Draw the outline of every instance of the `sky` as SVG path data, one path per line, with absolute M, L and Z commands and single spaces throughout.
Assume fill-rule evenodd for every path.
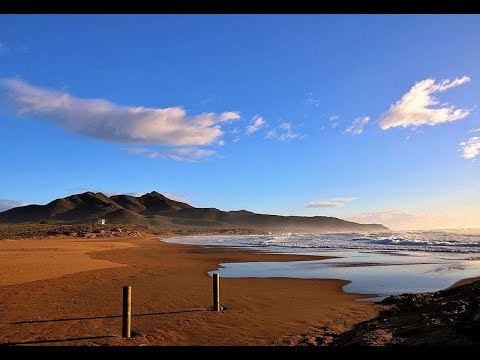
M 154 190 L 195 206 L 285 215 L 330 216 L 366 223 L 382 223 L 392 229 L 428 229 L 480 227 L 480 84 L 480 15 L 0 15 L 0 188 L 0 211 L 23 204 L 44 204 L 56 198 L 87 191 L 100 191 L 107 194 L 127 193 L 137 195 Z

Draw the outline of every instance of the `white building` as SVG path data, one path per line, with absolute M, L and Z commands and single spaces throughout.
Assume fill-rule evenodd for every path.
M 106 224 L 106 220 L 104 219 L 100 219 L 96 222 L 100 225 L 105 225 Z

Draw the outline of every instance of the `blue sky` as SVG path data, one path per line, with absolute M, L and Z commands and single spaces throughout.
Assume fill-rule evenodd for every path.
M 181 15 L 53 15 L 1 15 L 0 20 L 0 160 L 3 165 L 0 180 L 0 206 L 4 209 L 20 203 L 46 203 L 53 199 L 88 190 L 110 193 L 140 193 L 155 190 L 199 207 L 216 207 L 224 210 L 245 209 L 263 213 L 336 216 L 362 222 L 381 222 L 395 229 L 422 228 L 480 227 L 480 130 L 480 66 L 480 19 L 478 15 Z

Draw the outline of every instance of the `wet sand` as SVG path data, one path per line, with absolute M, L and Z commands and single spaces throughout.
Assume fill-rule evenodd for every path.
M 478 277 L 473 277 L 460 280 L 456 282 L 451 286 L 446 289 L 449 289 L 476 282 L 480 280 L 480 276 L 476 276 Z
M 160 242 L 156 237 L 97 239 L 61 238 L 6 240 L 0 241 L 1 276 L 0 281 L 0 344 L 47 345 L 291 345 L 328 343 L 332 335 L 350 329 L 354 324 L 374 317 L 378 311 L 378 305 L 353 300 L 371 296 L 342 293 L 341 289 L 347 282 L 339 280 L 271 278 L 221 279 L 221 305 L 228 309 L 219 313 L 209 311 L 212 297 L 211 279 L 206 272 L 216 269 L 221 262 L 319 260 L 323 257 L 248 252 L 243 249 L 183 245 Z M 132 285 L 132 327 L 134 336 L 130 339 L 121 339 L 121 292 L 124 285 Z

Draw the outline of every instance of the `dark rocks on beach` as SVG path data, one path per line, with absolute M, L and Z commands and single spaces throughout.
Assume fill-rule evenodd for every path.
M 333 341 L 332 345 L 389 345 L 393 344 L 406 345 L 480 345 L 480 280 L 472 283 L 436 292 L 420 294 L 405 294 L 387 297 L 381 303 L 384 307 L 377 317 L 365 322 L 359 323 L 350 330 L 340 335 Z

